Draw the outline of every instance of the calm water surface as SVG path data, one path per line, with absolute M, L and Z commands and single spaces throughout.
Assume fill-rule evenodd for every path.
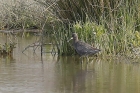
M 38 40 L 38 38 L 34 36 L 26 38 L 16 37 L 14 37 L 6 38 L 6 36 L 0 35 L 0 43 L 4 43 L 7 41 L 13 40 L 18 43 L 14 51 L 13 56 L 9 57 L 0 57 L 0 93 L 140 93 L 140 66 L 138 62 L 138 60 L 130 60 L 122 58 L 116 59 L 118 58 L 110 58 L 106 59 L 94 58 L 93 59 L 88 61 L 84 59 L 82 64 L 81 59 L 77 58 L 79 57 L 69 56 L 60 57 L 56 56 L 53 56 L 49 53 L 44 53 L 41 61 L 40 50 L 40 48 L 37 48 L 36 52 L 34 54 L 32 48 L 27 49 L 23 55 L 22 51 L 25 47 L 34 42 Z M 52 48 L 49 44 L 45 50 L 49 51 Z

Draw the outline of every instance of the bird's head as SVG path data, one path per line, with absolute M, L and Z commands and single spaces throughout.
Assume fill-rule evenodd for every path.
M 68 41 L 68 42 L 73 39 L 75 42 L 78 41 L 78 37 L 77 33 L 73 33 L 72 36 Z

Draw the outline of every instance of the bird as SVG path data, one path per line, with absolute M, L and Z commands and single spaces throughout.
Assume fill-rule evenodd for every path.
M 78 37 L 77 33 L 72 33 L 72 37 L 69 41 L 73 39 L 73 46 L 76 51 L 80 56 L 84 56 L 93 55 L 101 51 L 101 50 L 93 47 L 89 44 L 81 41 L 78 39 Z

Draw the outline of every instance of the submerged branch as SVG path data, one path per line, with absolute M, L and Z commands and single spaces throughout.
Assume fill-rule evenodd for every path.
M 46 45 L 54 45 L 51 43 L 43 43 L 43 44 L 39 42 L 34 42 L 36 43 L 33 43 L 27 46 L 22 52 L 23 54 L 27 49 L 32 47 L 34 52 L 35 52 L 35 50 L 39 47 Z M 52 53 L 56 54 L 55 49 L 54 51 L 54 47 L 51 52 L 45 52 L 41 51 L 41 53 Z

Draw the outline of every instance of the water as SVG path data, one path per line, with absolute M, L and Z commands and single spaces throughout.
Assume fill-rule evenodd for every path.
M 81 59 L 80 59 L 76 56 L 62 56 L 64 57 L 53 56 L 49 53 L 44 53 L 42 58 L 41 60 L 40 52 L 40 48 L 37 48 L 36 52 L 34 54 L 33 52 L 33 48 L 28 48 L 24 53 L 24 55 L 22 52 L 26 46 L 27 47 L 30 44 L 38 40 L 38 37 L 33 36 L 25 38 L 17 37 L 16 38 L 10 37 L 6 39 L 6 36 L 0 35 L 0 42 L 3 43 L 10 40 L 14 41 L 18 43 L 15 49 L 14 50 L 13 56 L 9 57 L 10 56 L 4 57 L 0 57 L 0 93 L 140 93 L 140 69 L 139 60 L 128 59 L 120 57 L 121 58 L 109 58 L 107 59 L 95 58 L 88 60 L 84 59 L 82 64 Z M 49 44 L 46 49 L 48 51 L 52 48 Z

